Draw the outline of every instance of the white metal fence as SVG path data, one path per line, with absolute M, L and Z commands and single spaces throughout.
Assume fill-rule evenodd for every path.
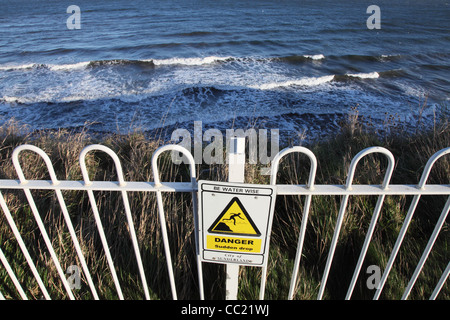
M 152 164 L 154 182 L 137 182 L 125 181 L 119 157 L 110 149 L 101 145 L 91 145 L 83 149 L 79 157 L 83 181 L 65 181 L 57 179 L 51 160 L 45 152 L 33 145 L 21 145 L 14 150 L 12 159 L 19 180 L 0 180 L 0 190 L 23 190 L 46 246 L 50 254 L 68 297 L 74 299 L 73 289 L 66 276 L 54 247 L 45 227 L 30 190 L 49 190 L 55 192 L 66 224 L 83 272 L 94 299 L 100 299 L 98 294 L 69 215 L 62 191 L 67 190 L 77 190 L 87 192 L 107 261 L 119 298 L 125 299 L 118 278 L 97 206 L 94 191 L 116 191 L 121 193 L 131 239 L 141 281 L 146 299 L 150 298 L 145 270 L 137 238 L 128 196 L 128 192 L 156 192 L 158 212 L 160 221 L 165 221 L 165 215 L 162 194 L 168 192 L 183 192 L 192 194 L 194 218 L 194 225 L 197 226 L 197 178 L 195 162 L 189 151 L 177 145 L 170 145 L 159 148 L 153 155 Z M 402 299 L 407 299 L 422 269 L 447 218 L 450 208 L 450 184 L 434 185 L 427 184 L 427 180 L 434 164 L 437 160 L 450 152 L 450 147 L 435 153 L 426 164 L 420 180 L 417 185 L 408 185 L 390 184 L 395 162 L 393 155 L 389 150 L 379 147 L 368 148 L 358 153 L 351 162 L 347 179 L 345 185 L 315 185 L 317 162 L 315 155 L 305 147 L 292 147 L 283 150 L 274 157 L 271 166 L 271 184 L 277 186 L 277 195 L 300 195 L 306 197 L 296 251 L 296 255 L 290 288 L 286 298 L 290 299 L 294 297 L 312 197 L 330 195 L 342 196 L 342 200 L 317 299 L 322 299 L 329 275 L 350 195 L 374 195 L 378 198 L 364 242 L 347 294 L 346 299 L 351 297 L 370 243 L 386 196 L 397 195 L 409 195 L 413 197 L 401 229 L 374 296 L 374 300 L 379 298 L 396 258 L 421 196 L 428 195 L 449 195 L 437 223 L 413 275 L 404 291 Z M 306 185 L 277 185 L 276 180 L 279 164 L 283 157 L 291 153 L 305 154 L 310 159 L 310 175 Z M 362 158 L 371 153 L 380 153 L 388 159 L 388 165 L 382 185 L 353 185 L 353 179 L 357 165 Z M 188 158 L 191 182 L 161 182 L 157 163 L 159 155 L 168 151 L 182 152 Z M 118 181 L 90 181 L 86 164 L 86 155 L 93 150 L 105 152 L 114 160 Z M 33 275 L 37 282 L 44 298 L 51 299 L 48 289 L 49 284 L 42 279 L 24 241 L 3 194 L 0 193 L 0 204 L 4 215 Z M 25 150 L 35 152 L 44 160 L 50 176 L 50 180 L 26 180 L 18 155 Z M 160 224 L 171 287 L 172 297 L 177 299 L 167 228 L 165 223 Z M 23 299 L 27 299 L 26 291 L 10 264 L 1 248 L 0 242 L 0 259 L 17 291 Z M 229 166 L 230 181 L 238 182 L 243 179 L 244 163 L 241 161 Z M 237 287 L 232 289 L 237 283 L 237 268 L 231 265 L 227 271 L 232 278 L 227 284 L 232 292 L 227 298 L 236 299 Z M 435 299 L 444 285 L 450 272 L 450 262 L 446 267 L 430 298 Z M 200 292 L 200 299 L 204 299 L 202 262 L 197 258 L 198 281 Z M 263 270 L 261 282 L 260 298 L 263 299 L 267 270 Z M 0 292 L 0 300 L 5 299 L 4 295 Z M 239 157 L 236 152 L 230 156 Z

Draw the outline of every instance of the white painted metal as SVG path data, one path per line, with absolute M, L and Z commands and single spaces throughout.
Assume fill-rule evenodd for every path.
M 388 157 L 389 162 L 381 188 L 385 190 L 388 188 L 388 184 L 390 180 L 394 166 L 394 158 L 391 152 L 385 148 L 377 147 L 373 147 L 371 148 L 367 148 L 358 153 L 353 159 L 350 165 L 349 173 L 347 178 L 346 185 L 346 190 L 352 190 L 352 183 L 356 168 L 357 165 L 360 160 L 367 155 L 373 153 L 382 153 Z M 335 251 L 346 208 L 348 201 L 349 195 L 344 195 L 342 200 L 334 234 L 332 241 L 331 246 L 320 286 L 318 297 L 319 301 L 322 298 L 328 277 Z M 347 293 L 346 299 L 350 298 L 355 283 L 372 235 L 385 195 L 380 195 L 375 208 L 372 220 L 370 224 L 357 266 L 355 270 L 349 290 Z
M 389 259 L 385 268 L 384 272 L 374 296 L 374 300 L 378 300 L 384 286 L 404 238 L 407 230 L 414 214 L 416 208 L 422 194 L 416 194 L 413 198 L 404 221 Z M 437 152 L 428 160 L 423 172 L 420 180 L 417 186 L 417 188 L 423 191 L 426 189 L 426 182 L 433 166 L 436 161 L 443 156 L 450 153 L 450 148 L 446 148 Z
M 437 296 L 442 288 L 448 277 L 450 273 L 450 262 L 449 262 L 441 277 L 432 294 L 430 297 L 430 300 L 435 300 Z
M 7 260 L 3 252 L 0 247 L 0 260 L 7 271 L 10 277 L 19 293 L 23 300 L 28 300 L 27 296 L 22 287 L 15 274 Z
M 177 151 L 182 153 L 187 159 L 189 164 L 191 181 L 190 184 L 190 191 L 192 192 L 193 202 L 194 225 L 196 229 L 198 228 L 197 205 L 196 180 L 196 176 L 195 161 L 190 152 L 183 147 L 176 145 L 169 145 L 158 148 L 152 156 L 152 167 L 157 197 L 159 217 L 161 226 L 168 270 L 170 280 L 173 299 L 177 299 L 177 296 L 174 277 L 167 231 L 162 197 L 163 185 L 160 180 L 158 166 L 158 158 L 161 153 L 168 151 Z M 195 231 L 195 238 L 197 258 L 197 268 L 199 281 L 200 297 L 203 301 L 204 297 L 203 279 L 202 264 L 199 257 L 198 236 Z
M 96 223 L 99 234 L 103 247 L 114 283 L 120 300 L 124 299 L 123 295 L 117 275 L 111 255 L 104 230 L 101 220 L 99 212 L 97 206 L 94 194 L 92 190 L 87 190 L 89 199 Z M 90 150 L 84 148 L 80 154 L 80 160 L 79 160 L 82 173 L 84 180 L 84 184 L 88 187 L 91 183 L 88 174 L 85 162 L 86 153 Z M 108 152 L 105 148 L 103 151 Z M 120 180 L 120 174 L 119 177 Z
M 139 271 L 146 299 L 150 299 L 148 288 L 137 239 L 127 193 L 124 189 L 121 192 L 129 229 Z M 86 185 L 91 184 L 87 170 L 85 160 L 85 158 L 88 152 L 98 150 L 106 153 L 114 160 L 120 187 L 127 185 L 124 179 L 123 172 L 119 158 L 110 148 L 98 144 L 96 145 L 91 145 L 86 147 L 81 151 L 80 158 L 80 164 L 83 177 Z M 89 197 L 93 207 L 95 203 L 93 192 L 89 192 Z M 114 280 L 118 283 L 117 275 L 114 270 Z M 98 214 L 98 209 L 96 218 L 100 221 Z M 122 300 L 123 295 L 119 289 Z M 110 255 L 107 259 L 111 259 Z M 110 266 L 114 265 L 111 262 Z
M 411 290 L 415 283 L 428 257 L 442 227 L 447 217 L 450 210 L 450 196 L 448 198 L 437 223 L 430 238 L 418 264 L 410 281 L 408 284 L 406 289 L 402 297 L 402 300 L 406 300 L 410 294 Z
M 70 299 L 73 300 L 75 299 L 60 263 L 52 245 L 49 237 L 36 206 L 32 195 L 30 189 L 24 189 L 25 194 L 29 204 L 39 228 L 45 243 L 54 263 L 63 284 Z M 34 146 L 30 145 L 23 145 L 18 147 L 14 150 L 12 155 L 13 163 L 20 180 L 21 184 L 27 184 L 27 180 L 25 178 L 20 165 L 18 157 L 19 153 L 24 150 L 29 150 L 35 152 L 41 156 L 46 164 L 53 184 L 57 185 L 58 183 L 51 161 L 45 152 L 38 148 Z
M 154 182 L 142 182 L 130 181 L 124 186 L 119 186 L 118 182 L 110 181 L 91 181 L 91 185 L 85 185 L 83 181 L 59 181 L 58 185 L 53 186 L 51 181 L 43 180 L 28 180 L 26 185 L 22 185 L 18 180 L 1 180 L 1 189 L 32 190 L 57 190 L 96 191 L 123 191 L 156 192 L 197 192 L 197 186 L 193 187 L 191 183 L 183 182 L 161 182 L 160 186 L 156 187 Z M 389 185 L 389 189 L 385 190 L 379 185 L 353 185 L 351 190 L 347 190 L 345 185 L 325 185 L 315 184 L 314 189 L 310 189 L 307 185 L 291 185 L 277 184 L 277 195 L 311 195 L 315 196 L 332 195 L 385 195 L 389 196 L 394 195 L 448 195 L 450 192 L 450 184 L 428 184 L 422 189 L 417 187 L 417 185 Z
M 99 299 L 88 268 L 82 251 L 80 246 L 67 209 L 61 190 L 55 190 L 67 227 L 78 256 L 82 265 L 83 270 L 85 274 L 93 295 L 94 299 L 98 300 Z M 49 157 L 42 150 L 31 145 L 22 145 L 14 150 L 13 155 L 13 163 L 22 185 L 28 182 L 25 178 L 18 158 L 21 151 L 28 150 L 35 152 L 41 156 L 44 160 L 47 166 L 50 176 L 53 185 L 58 185 L 59 183 L 54 170 L 53 166 Z M 47 298 L 48 293 L 44 290 L 44 294 Z M 12 220 L 10 226 L 13 222 Z
M 245 180 L 245 138 L 241 137 L 232 137 L 230 140 L 230 150 L 228 154 L 229 175 L 228 180 L 230 182 L 238 182 L 243 183 Z M 231 264 L 226 264 L 226 300 L 237 300 L 239 275 L 239 265 Z M 263 279 L 265 278 L 264 269 L 263 267 Z
M 354 273 L 351 282 L 350 286 L 347 293 L 346 298 L 348 300 L 350 299 L 364 260 L 366 254 L 378 219 L 381 209 L 383 203 L 386 195 L 380 195 L 377 201 L 367 233 L 365 239 Z M 395 162 L 394 157 L 390 151 L 386 149 L 382 148 L 372 148 L 361 151 L 355 158 L 355 168 L 358 161 L 367 154 L 375 152 L 381 153 L 387 156 L 388 160 L 388 167 L 386 170 L 385 177 L 382 186 L 383 189 L 387 189 L 390 180 L 393 172 Z M 348 181 L 352 182 L 353 178 L 354 171 L 351 164 L 351 174 Z M 351 185 L 348 186 L 351 188 Z
M 15 237 L 18 242 L 20 248 L 25 257 L 28 264 L 46 300 L 50 300 L 51 299 L 45 286 L 41 278 L 31 257 L 27 249 L 19 231 L 13 219 L 9 209 L 7 206 L 5 201 L 1 192 L 0 193 L 0 204 L 12 231 Z
M 127 193 L 131 191 L 156 192 L 163 239 L 173 298 L 177 298 L 164 212 L 162 197 L 162 192 L 191 192 L 193 199 L 194 225 L 198 228 L 197 203 L 197 188 L 195 162 L 189 151 L 177 145 L 163 146 L 155 152 L 152 159 L 154 182 L 137 182 L 125 181 L 120 162 L 116 154 L 110 149 L 100 145 L 87 146 L 80 154 L 80 164 L 84 181 L 61 181 L 57 179 L 54 169 L 48 156 L 39 148 L 29 145 L 22 145 L 13 151 L 13 163 L 20 180 L 0 180 L 0 189 L 10 189 L 23 190 L 56 268 L 70 299 L 74 297 L 36 207 L 30 190 L 54 190 L 55 192 L 84 273 L 94 298 L 98 297 L 69 217 L 61 190 L 78 190 L 87 191 L 109 267 L 120 299 L 124 299 L 111 256 L 94 196 L 94 191 L 120 191 L 124 202 L 125 212 L 146 298 L 149 298 L 144 269 L 134 228 Z M 450 152 L 450 148 L 443 149 L 435 154 L 428 160 L 418 185 L 389 185 L 394 165 L 394 157 L 388 150 L 378 147 L 367 148 L 356 155 L 351 162 L 346 185 L 315 185 L 315 177 L 317 162 L 313 152 L 303 147 L 293 147 L 281 151 L 272 161 L 270 185 L 277 185 L 277 195 L 298 195 L 306 197 L 298 239 L 296 256 L 289 290 L 288 299 L 292 299 L 295 293 L 305 233 L 312 196 L 333 195 L 343 196 L 328 257 L 317 299 L 322 299 L 349 197 L 355 195 L 370 195 L 379 196 L 350 285 L 348 289 L 346 299 L 350 299 L 375 228 L 385 196 L 394 195 L 412 195 L 413 199 L 382 277 L 380 285 L 375 293 L 374 299 L 378 299 L 388 276 L 421 196 L 428 195 L 450 195 L 450 184 L 434 185 L 426 184 L 430 171 L 437 160 Z M 308 155 L 310 162 L 310 173 L 307 185 L 281 185 L 275 183 L 280 161 L 288 154 L 293 152 Z M 382 185 L 352 185 L 357 163 L 369 153 L 381 153 L 388 158 L 388 166 Z M 167 151 L 181 151 L 189 161 L 191 182 L 160 182 L 157 160 L 160 154 Z M 94 150 L 105 152 L 113 159 L 117 171 L 118 181 L 90 181 L 86 167 L 85 158 L 87 153 Z M 44 160 L 51 180 L 27 180 L 20 165 L 19 153 L 25 150 L 35 152 Z M 245 139 L 232 139 L 228 158 L 230 182 L 244 182 L 245 154 Z M 0 206 L 26 260 L 45 298 L 50 299 L 48 292 L 25 245 L 2 194 L 0 192 Z M 429 255 L 448 214 L 450 207 L 449 197 L 413 275 L 402 298 L 407 299 Z M 227 270 L 227 299 L 237 299 L 239 266 L 231 265 Z M 1 260 L 21 297 L 26 300 L 26 295 L 2 251 L 0 251 Z M 435 300 L 449 275 L 450 262 L 443 273 L 430 298 Z M 197 262 L 200 293 L 200 298 L 204 299 L 202 263 L 198 258 Z M 263 268 L 260 292 L 260 299 L 264 298 L 267 268 Z M 197 249 L 198 251 L 198 236 L 195 231 Z M 0 300 L 6 298 L 0 292 Z
M 272 162 L 271 171 L 271 177 L 270 182 L 272 185 L 276 185 L 276 179 L 279 167 L 279 163 L 283 157 L 290 153 L 298 153 L 305 154 L 309 157 L 310 163 L 310 172 L 308 182 L 306 187 L 310 190 L 314 190 L 315 186 L 314 185 L 317 168 L 317 160 L 314 154 L 308 149 L 303 147 L 297 146 L 298 147 L 287 148 L 278 153 L 274 158 Z M 302 252 L 304 239 L 305 235 L 312 195 L 306 195 L 305 203 L 300 232 L 298 240 L 293 272 L 291 277 L 291 281 L 290 286 L 288 297 L 289 300 L 293 299 L 295 289 L 297 282 L 298 274 Z

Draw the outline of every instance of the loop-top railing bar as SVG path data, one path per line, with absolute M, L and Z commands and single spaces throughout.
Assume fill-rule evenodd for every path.
M 69 297 L 73 301 L 75 298 L 69 284 L 66 278 L 57 256 L 51 243 L 51 241 L 46 230 L 30 190 L 24 188 L 24 192 L 28 201 L 45 243 L 54 263 L 58 273 Z M 14 149 L 12 156 L 13 164 L 21 182 L 21 184 L 26 184 L 27 182 L 19 161 L 19 155 L 21 151 L 28 150 L 37 153 L 45 162 L 52 181 L 53 185 L 58 185 L 58 181 L 50 159 L 44 151 L 32 145 L 23 145 Z M 57 192 L 59 201 L 63 201 L 61 192 Z M 70 227 L 69 227 L 73 241 L 74 232 Z M 65 205 L 61 207 L 64 213 Z M 80 257 L 83 257 L 82 253 Z
M 98 144 L 94 144 L 86 147 L 82 150 L 79 157 L 80 161 L 80 166 L 85 185 L 88 186 L 92 184 L 92 182 L 89 177 L 89 174 L 87 168 L 85 159 L 88 152 L 93 151 L 101 151 L 108 154 L 112 159 L 115 165 L 119 186 L 125 186 L 126 184 L 123 173 L 122 167 L 119 159 L 117 155 L 114 151 L 107 147 L 103 145 Z
M 313 152 L 308 149 L 304 147 L 298 146 L 286 148 L 280 151 L 273 159 L 271 164 L 270 185 L 276 185 L 276 182 L 279 165 L 281 159 L 290 153 L 301 153 L 307 155 L 310 160 L 310 171 L 308 180 L 307 185 L 307 189 L 314 190 L 315 177 L 317 169 L 317 161 L 316 157 Z
M 51 161 L 47 154 L 41 149 L 33 145 L 25 144 L 15 148 L 12 155 L 12 161 L 19 178 L 21 184 L 23 185 L 28 182 L 24 175 L 19 159 L 19 155 L 22 151 L 26 150 L 35 152 L 42 158 L 45 163 L 53 185 L 55 186 L 59 184 L 58 180 Z
M 124 190 L 121 191 L 124 206 L 130 234 L 137 263 L 144 292 L 146 299 L 150 299 L 147 282 L 140 252 L 135 229 L 127 192 Z M 85 183 L 89 185 L 92 182 L 90 182 L 86 166 L 85 158 L 88 152 L 93 151 L 101 151 L 107 153 L 114 161 L 117 174 L 118 181 L 120 187 L 126 186 L 122 168 L 120 161 L 117 155 L 114 151 L 107 147 L 99 144 L 96 144 L 85 147 L 81 152 L 80 157 L 80 164 Z M 93 194 L 89 197 L 93 199 Z
M 157 197 L 158 210 L 162 233 L 167 265 L 171 287 L 172 295 L 173 299 L 177 299 L 177 295 L 174 276 L 167 229 L 161 190 L 159 189 L 163 186 L 160 179 L 158 167 L 158 159 L 161 154 L 168 151 L 174 151 L 181 152 L 187 159 L 189 164 L 191 184 L 192 190 L 195 190 L 197 186 L 196 177 L 195 161 L 191 153 L 185 148 L 178 145 L 167 145 L 161 147 L 156 150 L 152 157 L 152 169 L 155 185 L 157 189 L 156 193 Z M 199 241 L 197 232 L 194 232 L 197 257 L 197 266 L 200 294 L 200 298 L 204 300 L 203 276 L 202 265 L 199 253 Z M 193 202 L 194 228 L 197 230 L 199 224 L 198 220 L 197 201 L 197 195 L 194 191 L 192 192 Z
M 61 209 L 74 246 L 81 264 L 90 288 L 93 295 L 94 299 L 98 300 L 99 298 L 83 254 L 67 209 L 61 190 L 55 189 L 55 192 Z M 18 159 L 19 153 L 24 150 L 32 151 L 38 154 L 44 161 L 47 167 L 53 186 L 56 186 L 60 184 L 60 182 L 57 178 L 52 164 L 50 159 L 46 153 L 43 150 L 32 145 L 23 145 L 18 147 L 14 150 L 12 159 L 22 185 L 28 183 L 28 182 L 24 176 L 20 163 Z
M 282 158 L 291 153 L 299 153 L 307 155 L 310 161 L 310 171 L 307 185 L 307 189 L 314 190 L 315 177 L 317 169 L 317 160 L 314 154 L 308 148 L 297 146 L 284 149 L 277 154 L 272 161 L 271 168 L 271 174 L 270 181 L 271 185 L 276 185 L 276 179 L 279 167 L 279 164 Z M 298 241 L 294 266 L 291 278 L 290 287 L 287 299 L 292 300 L 297 282 L 300 263 L 308 219 L 312 197 L 312 195 L 306 195 L 305 203 Z
M 387 189 L 394 168 L 395 160 L 391 152 L 385 148 L 379 147 L 369 147 L 359 152 L 352 160 L 350 164 L 349 173 L 346 182 L 346 189 L 351 190 L 356 167 L 360 160 L 367 155 L 374 153 L 380 153 L 385 155 L 388 160 L 388 166 L 386 170 L 382 185 L 381 184 L 382 189 Z M 357 264 L 345 299 L 350 299 L 355 284 L 357 279 L 371 239 L 385 196 L 383 193 L 378 199 L 374 211 Z M 348 194 L 344 195 L 342 200 L 334 234 L 332 240 L 331 246 L 322 279 L 318 295 L 319 300 L 322 298 L 329 274 L 336 247 L 343 221 L 349 196 Z
M 96 144 L 85 147 L 80 154 L 80 165 L 84 181 L 86 185 L 91 185 L 92 183 L 89 178 L 86 163 L 86 155 L 91 151 L 101 151 L 107 153 L 113 160 L 116 169 L 118 182 L 120 187 L 126 186 L 122 168 L 120 161 L 116 153 L 108 147 L 97 144 Z M 130 234 L 137 263 L 144 292 L 146 299 L 150 299 L 147 283 L 141 257 L 130 207 L 127 192 L 123 189 L 121 192 Z M 88 194 L 91 204 L 105 253 L 113 278 L 120 299 L 123 299 L 123 295 L 107 242 L 106 238 L 99 214 L 93 191 L 89 190 Z
M 398 236 L 382 276 L 379 284 L 375 291 L 374 300 L 379 299 L 381 293 L 386 282 L 406 233 L 412 219 L 418 203 L 422 195 L 418 194 L 413 197 L 401 229 Z M 438 151 L 430 157 L 425 166 L 419 182 L 417 188 L 424 190 L 426 186 L 426 183 L 434 164 L 437 160 L 445 155 L 450 153 L 450 147 Z

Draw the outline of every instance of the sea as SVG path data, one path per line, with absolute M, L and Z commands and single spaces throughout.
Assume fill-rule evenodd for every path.
M 148 133 L 163 132 L 168 140 L 175 129 L 192 130 L 195 123 L 203 128 L 232 129 L 261 128 L 278 131 L 281 138 L 290 141 L 307 137 L 321 138 L 336 131 L 349 114 L 356 113 L 374 125 L 384 127 L 400 122 L 414 127 L 420 121 L 431 125 L 441 111 L 448 109 L 450 88 L 450 0 L 339 0 L 218 0 L 214 1 L 196 0 L 0 0 L 0 125 L 14 119 L 34 130 L 75 129 L 86 128 L 97 133 L 128 133 L 136 129 Z

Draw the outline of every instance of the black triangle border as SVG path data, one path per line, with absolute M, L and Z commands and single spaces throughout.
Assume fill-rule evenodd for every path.
M 223 234 L 232 235 L 240 235 L 249 236 L 260 237 L 261 235 L 260 231 L 254 223 L 250 216 L 238 197 L 233 197 L 226 207 L 225 208 L 218 217 L 213 223 L 208 230 L 209 233 Z M 257 234 L 237 233 L 233 233 L 222 231 L 213 231 L 213 229 L 222 218 L 235 201 L 236 201 L 239 206 L 243 212 L 249 222 L 254 229 L 256 233 Z

